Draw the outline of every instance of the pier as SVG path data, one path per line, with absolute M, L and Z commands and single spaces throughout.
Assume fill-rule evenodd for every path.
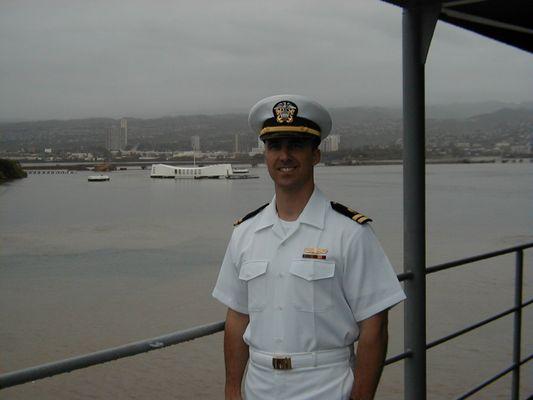
M 100 166 L 104 165 L 110 168 L 109 170 L 144 169 L 148 169 L 154 164 L 163 163 L 167 165 L 178 166 L 189 166 L 193 165 L 193 161 L 159 160 L 152 160 L 148 161 L 140 160 L 138 161 L 133 161 L 79 162 L 21 162 L 22 168 L 27 171 L 59 170 L 76 171 L 91 171 Z M 231 159 L 226 160 L 208 160 L 195 163 L 196 166 L 203 166 L 214 165 L 224 163 L 228 163 L 234 165 L 251 165 L 250 162 L 244 161 L 238 161 Z
M 76 170 L 60 169 L 25 169 L 28 174 L 38 175 L 42 175 L 47 174 L 47 175 L 54 174 L 72 174 L 76 173 Z

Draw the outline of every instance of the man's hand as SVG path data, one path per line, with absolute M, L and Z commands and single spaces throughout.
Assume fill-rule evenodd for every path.
M 228 308 L 225 325 L 224 344 L 225 365 L 226 369 L 225 400 L 242 400 L 241 389 L 241 384 L 244 372 L 249 355 L 248 347 L 243 339 L 244 332 L 249 322 L 249 316 L 245 314 L 240 313 Z
M 379 381 L 383 367 L 387 351 L 388 335 L 388 310 L 385 310 L 359 323 L 360 333 L 357 347 L 355 371 L 354 370 L 355 382 L 351 393 L 350 400 L 373 400 Z

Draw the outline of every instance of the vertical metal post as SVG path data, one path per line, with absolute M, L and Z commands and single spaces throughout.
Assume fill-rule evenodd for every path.
M 520 373 L 521 347 L 522 314 L 523 288 L 523 250 L 518 250 L 516 253 L 515 278 L 515 307 L 521 307 L 515 311 L 514 315 L 513 338 L 513 361 L 514 367 L 512 375 L 512 387 L 511 400 L 518 400 L 520 392 Z
M 404 271 L 413 273 L 413 278 L 404 282 L 407 299 L 405 303 L 404 326 L 404 349 L 412 351 L 412 357 L 407 358 L 405 362 L 404 387 L 404 398 L 410 400 L 425 400 L 427 391 L 426 382 L 426 270 L 425 205 L 425 76 L 424 71 L 425 61 L 440 8 L 415 5 L 403 9 L 403 164 L 404 234 Z

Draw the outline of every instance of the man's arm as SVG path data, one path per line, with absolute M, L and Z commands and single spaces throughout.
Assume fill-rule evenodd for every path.
M 373 400 L 379 381 L 383 367 L 387 351 L 388 337 L 388 310 L 386 310 L 360 322 L 360 334 L 357 347 L 356 362 L 354 374 L 355 376 L 355 383 L 352 389 L 350 400 Z
M 249 322 L 249 316 L 238 312 L 228 308 L 225 325 L 224 346 L 224 351 L 226 372 L 225 395 L 226 400 L 238 400 L 242 399 L 241 394 L 241 384 L 244 372 L 249 355 L 248 347 L 243 339 L 244 332 Z

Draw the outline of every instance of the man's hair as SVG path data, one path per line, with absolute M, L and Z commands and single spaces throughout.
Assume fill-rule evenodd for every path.
M 318 138 L 313 138 L 315 137 L 311 138 L 311 145 L 313 149 L 314 150 L 318 149 L 318 148 L 320 144 L 320 139 Z

